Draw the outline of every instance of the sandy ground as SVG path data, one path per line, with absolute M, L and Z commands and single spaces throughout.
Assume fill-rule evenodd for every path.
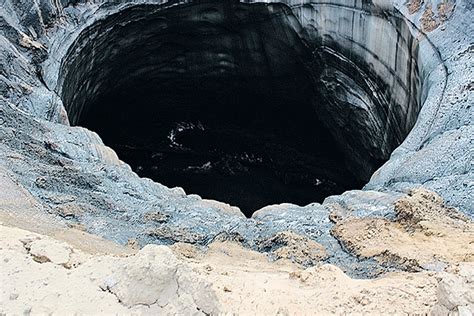
M 296 256 L 302 259 L 310 253 L 312 260 L 326 257 L 321 246 L 291 233 L 285 233 L 277 237 L 289 245 L 276 254 L 279 259 L 270 263 L 266 255 L 246 249 L 234 242 L 214 242 L 205 253 L 189 244 L 177 244 L 172 247 L 149 245 L 138 251 L 112 243 L 73 228 L 64 227 L 50 220 L 27 193 L 7 178 L 1 178 L 8 189 L 0 192 L 0 314 L 14 315 L 21 314 L 140 314 L 287 315 L 364 313 L 369 314 L 398 314 L 471 315 L 474 310 L 474 264 L 472 260 L 472 225 L 467 219 L 442 206 L 442 201 L 426 192 L 413 195 L 397 203 L 398 220 L 381 225 L 348 218 L 336 224 L 335 233 L 343 240 L 353 240 L 353 251 L 365 256 L 376 256 L 389 250 L 393 256 L 413 258 L 427 264 L 432 263 L 434 255 L 444 265 L 436 271 L 404 272 L 389 273 L 376 279 L 364 280 L 351 279 L 335 266 L 322 263 L 307 269 L 284 258 Z M 370 246 L 358 241 L 358 236 L 346 233 L 354 228 L 367 233 L 368 226 L 377 228 L 375 237 L 364 235 Z M 25 209 L 20 215 L 12 210 Z
M 178 244 L 172 247 L 148 245 L 135 254 L 130 254 L 128 249 L 124 248 L 120 256 L 114 248 L 114 254 L 92 253 L 58 239 L 17 228 L 0 225 L 0 314 L 55 314 L 60 315 L 76 313 L 162 314 L 242 314 L 289 315 L 341 313 L 365 313 L 424 314 L 430 312 L 441 315 L 451 310 L 468 316 L 474 307 L 474 263 L 454 264 L 443 272 L 391 273 L 377 279 L 367 280 L 351 279 L 335 266 L 326 264 L 304 269 L 284 259 L 270 263 L 265 255 L 245 249 L 236 243 L 220 242 L 212 244 L 207 252 L 202 253 L 189 244 Z M 85 235 L 83 244 L 89 244 L 87 239 L 96 237 Z

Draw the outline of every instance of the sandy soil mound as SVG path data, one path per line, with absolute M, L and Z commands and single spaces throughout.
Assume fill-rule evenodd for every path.
M 84 252 L 66 243 L 38 234 L 15 228 L 0 226 L 1 259 L 0 270 L 0 313 L 13 314 L 33 313 L 38 314 L 47 314 L 52 313 L 61 315 L 75 313 L 152 313 L 179 314 L 216 313 L 219 309 L 216 297 L 208 282 L 202 279 L 185 264 L 179 261 L 169 248 L 164 246 L 149 245 L 140 250 L 136 255 L 125 256 L 95 255 Z
M 296 263 L 306 266 L 314 265 L 328 256 L 325 248 L 320 244 L 308 238 L 289 231 L 283 231 L 285 232 L 280 232 L 269 238 L 261 242 L 259 246 L 260 250 L 269 253 L 271 259 L 275 260 L 284 259 L 288 259 Z
M 393 222 L 383 218 L 348 218 L 338 221 L 331 233 L 342 242 L 348 250 L 361 257 L 374 257 L 378 260 L 399 265 L 410 270 L 420 270 L 421 268 L 433 270 L 442 270 L 450 264 L 458 262 L 474 262 L 474 223 L 469 219 L 454 209 L 444 206 L 442 199 L 435 193 L 422 189 L 412 190 L 408 196 L 397 201 L 395 205 L 396 218 Z

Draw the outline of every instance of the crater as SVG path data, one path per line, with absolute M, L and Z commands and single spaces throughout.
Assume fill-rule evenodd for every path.
M 60 93 L 71 124 L 85 127 L 97 132 L 137 174 L 171 187 L 180 186 L 190 193 L 238 206 L 246 216 L 267 205 L 287 202 L 300 205 L 323 201 L 325 197 L 362 187 L 405 138 L 415 123 L 422 102 L 418 63 L 418 44 L 403 19 L 382 10 L 368 7 L 320 6 L 307 5 L 291 8 L 283 4 L 247 4 L 230 1 L 208 1 L 168 7 L 149 5 L 134 6 L 95 22 L 80 34 L 62 61 L 60 79 Z

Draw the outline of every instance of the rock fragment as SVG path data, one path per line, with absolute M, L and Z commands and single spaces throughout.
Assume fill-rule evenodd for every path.
M 283 231 L 285 232 L 280 232 L 269 238 L 263 241 L 259 245 L 259 250 L 269 252 L 270 256 L 275 259 L 288 259 L 296 263 L 306 266 L 314 265 L 327 258 L 327 254 L 325 248 L 320 244 L 308 238 L 289 231 Z

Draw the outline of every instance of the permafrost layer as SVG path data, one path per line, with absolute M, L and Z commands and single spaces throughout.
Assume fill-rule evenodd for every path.
M 268 206 L 246 219 L 237 209 L 189 195 L 178 189 L 170 189 L 146 179 L 139 178 L 108 149 L 95 134 L 82 128 L 67 126 L 67 114 L 73 123 L 82 105 L 76 100 L 71 105 L 72 95 L 92 78 L 85 75 L 75 84 L 69 82 L 70 93 L 64 87 L 66 64 L 78 59 L 72 58 L 71 52 L 80 53 L 87 44 L 86 38 L 94 38 L 109 31 L 102 23 L 122 18 L 131 12 L 141 12 L 133 1 L 118 4 L 64 3 L 59 6 L 34 2 L 26 4 L 10 0 L 1 7 L 2 31 L 0 42 L 2 106 L 0 110 L 1 170 L 20 183 L 39 200 L 49 212 L 85 226 L 91 232 L 124 243 L 129 239 L 137 239 L 142 244 L 149 242 L 167 243 L 181 241 L 205 244 L 217 238 L 233 238 L 257 248 L 261 238 L 289 229 L 317 240 L 328 248 L 330 262 L 336 262 L 352 272 L 364 274 L 370 262 L 359 262 L 341 250 L 336 240 L 329 235 L 328 209 L 336 205 L 354 211 L 357 216 L 377 215 L 392 216 L 390 204 L 410 187 L 424 186 L 441 194 L 447 203 L 472 216 L 473 201 L 472 150 L 473 121 L 472 98 L 472 3 L 458 0 L 452 12 L 430 16 L 419 13 L 410 14 L 402 1 L 384 2 L 356 1 L 288 2 L 288 22 L 301 39 L 309 43 L 320 60 L 327 60 L 318 77 L 322 95 L 330 101 L 319 109 L 324 123 L 339 144 L 345 144 L 344 154 L 352 157 L 352 172 L 366 174 L 359 161 L 386 158 L 415 124 L 405 141 L 393 152 L 389 161 L 376 171 L 363 191 L 351 191 L 329 198 L 322 204 Z M 193 6 L 193 3 L 161 3 L 157 1 L 145 1 L 157 11 L 166 11 L 168 7 Z M 215 4 L 216 10 L 206 10 L 211 19 L 219 17 L 221 4 Z M 102 52 L 92 49 L 89 55 L 88 67 Z M 87 93 L 75 95 L 96 95 L 98 87 L 89 85 Z M 349 127 L 343 123 L 346 116 L 351 118 Z M 121 23 L 134 20 L 125 18 Z

